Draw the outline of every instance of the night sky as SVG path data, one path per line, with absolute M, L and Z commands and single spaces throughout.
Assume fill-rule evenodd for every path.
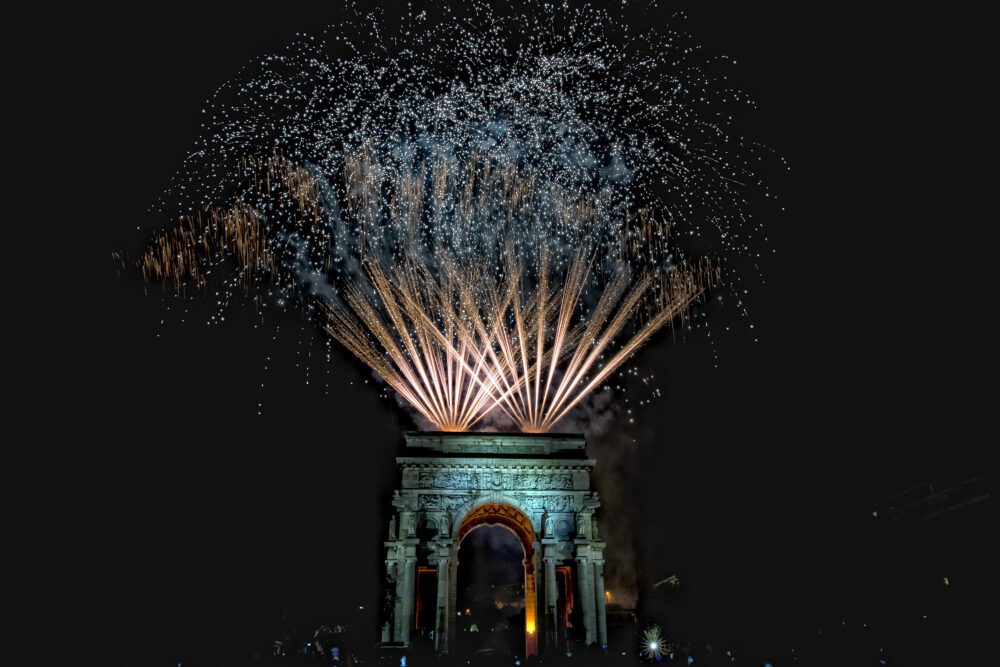
M 781 202 L 756 209 L 768 226 L 759 278 L 747 269 L 749 319 L 737 317 L 729 301 L 709 306 L 713 345 L 703 333 L 655 339 L 636 360 L 654 373 L 664 396 L 595 442 L 598 488 L 614 506 L 617 525 L 601 532 L 621 536 L 635 556 L 641 595 L 673 637 L 767 658 L 840 623 L 866 623 L 910 664 L 984 664 L 988 629 L 996 627 L 996 499 L 931 521 L 889 522 L 871 516 L 880 501 L 921 482 L 952 483 L 980 475 L 996 496 L 997 308 L 996 123 L 993 26 L 982 2 L 960 9 L 909 3 L 898 12 L 861 2 L 663 3 L 662 21 L 678 7 L 689 12 L 686 28 L 707 51 L 736 57 L 735 80 L 759 103 L 739 126 L 788 160 L 761 169 Z M 30 653 L 15 664 L 58 664 L 53 655 L 67 651 L 79 663 L 117 665 L 240 664 L 290 628 L 303 634 L 377 602 L 383 567 L 381 546 L 406 414 L 378 396 L 368 371 L 338 349 L 329 369 L 321 362 L 321 337 L 296 315 L 231 307 L 222 326 L 204 326 L 211 304 L 194 304 L 185 324 L 131 273 L 118 274 L 111 251 L 139 252 L 151 232 L 169 222 L 148 212 L 198 135 L 202 102 L 249 61 L 340 18 L 335 2 L 159 5 L 101 3 L 87 10 L 69 5 L 4 17 L 5 114 L 5 297 L 3 541 L 12 563 L 2 650 Z M 641 591 L 673 573 L 682 581 L 673 597 Z

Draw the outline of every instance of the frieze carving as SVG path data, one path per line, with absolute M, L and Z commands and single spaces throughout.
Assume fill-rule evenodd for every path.
M 433 488 L 462 490 L 489 489 L 501 488 L 507 490 L 568 490 L 574 487 L 571 473 L 543 472 L 476 471 L 422 470 L 419 475 L 418 488 L 429 489 Z
M 421 494 L 419 498 L 419 505 L 422 510 L 431 511 L 442 511 L 453 512 L 461 508 L 470 500 L 470 496 L 464 495 L 426 494 Z
M 556 494 L 540 496 L 517 494 L 509 494 L 509 498 L 519 506 L 529 511 L 562 512 L 571 512 L 575 510 L 575 504 L 573 495 Z M 473 496 L 466 494 L 447 494 L 423 493 L 418 496 L 419 509 L 425 511 L 447 511 L 453 513 L 460 510 L 472 500 Z
M 519 495 L 514 496 L 519 504 L 526 509 L 531 510 L 551 512 L 569 512 L 574 510 L 574 497 L 570 495 L 523 496 Z

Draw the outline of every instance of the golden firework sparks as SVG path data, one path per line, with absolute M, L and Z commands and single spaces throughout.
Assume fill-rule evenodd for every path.
M 539 182 L 536 176 L 479 155 L 459 165 L 439 157 L 397 171 L 377 161 L 374 150 L 365 147 L 344 155 L 339 195 L 333 204 L 326 199 L 329 185 L 277 153 L 266 160 L 247 158 L 240 163 L 247 190 L 233 206 L 183 217 L 175 227 L 157 235 L 138 262 L 145 281 L 167 283 L 179 292 L 189 285 L 205 288 L 209 267 L 224 258 L 234 264 L 246 287 L 261 274 L 295 283 L 303 272 L 330 283 L 319 299 L 322 328 L 377 374 L 438 430 L 467 431 L 493 411 L 500 411 L 523 432 L 548 432 L 589 394 L 608 380 L 649 338 L 681 316 L 719 274 L 711 262 L 667 263 L 669 225 L 645 209 L 619 219 L 608 213 L 602 198 Z M 294 211 L 295 225 L 274 228 L 247 200 L 282 201 Z M 280 260 L 281 252 L 292 246 L 300 249 L 292 263 Z M 330 224 L 331 206 L 346 213 Z M 612 247 L 616 257 L 597 257 Z

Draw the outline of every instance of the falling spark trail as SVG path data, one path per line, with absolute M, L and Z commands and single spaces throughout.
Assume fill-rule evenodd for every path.
M 731 106 L 749 101 L 713 73 L 719 62 L 698 61 L 688 36 L 671 30 L 637 32 L 600 9 L 528 2 L 526 11 L 505 16 L 481 2 L 468 2 L 469 18 L 407 16 L 397 35 L 386 30 L 376 15 L 359 13 L 343 24 L 260 60 L 254 73 L 225 87 L 208 103 L 206 128 L 169 192 L 181 210 L 173 227 L 155 234 L 137 264 L 146 283 L 160 283 L 183 299 L 217 287 L 221 309 L 242 289 L 259 309 L 286 302 L 298 307 L 367 366 L 430 424 L 441 430 L 470 430 L 499 417 L 523 432 L 549 432 L 661 330 L 686 322 L 692 307 L 722 276 L 722 260 L 692 259 L 672 240 L 672 230 L 716 242 L 708 255 L 722 258 L 743 251 L 758 225 L 750 225 L 745 183 L 760 184 L 750 168 L 754 149 L 727 132 Z

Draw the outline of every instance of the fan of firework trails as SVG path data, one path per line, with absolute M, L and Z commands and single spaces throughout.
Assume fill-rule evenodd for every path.
M 514 16 L 495 14 L 485 3 L 462 4 L 460 17 L 441 6 L 437 16 L 411 15 L 392 31 L 378 15 L 361 16 L 261 60 L 253 74 L 221 89 L 205 109 L 207 130 L 170 191 L 184 210 L 176 226 L 156 235 L 138 262 L 145 280 L 162 282 L 182 296 L 204 289 L 230 266 L 222 290 L 247 289 L 259 306 L 292 296 L 335 339 L 364 362 L 432 425 L 441 430 L 466 430 L 501 415 L 524 432 L 546 432 L 604 381 L 656 332 L 677 321 L 720 275 L 715 262 L 687 260 L 668 241 L 672 225 L 721 240 L 721 250 L 742 250 L 749 149 L 728 135 L 718 107 L 745 100 L 709 74 L 684 35 L 650 29 L 638 35 L 600 9 L 530 5 Z

